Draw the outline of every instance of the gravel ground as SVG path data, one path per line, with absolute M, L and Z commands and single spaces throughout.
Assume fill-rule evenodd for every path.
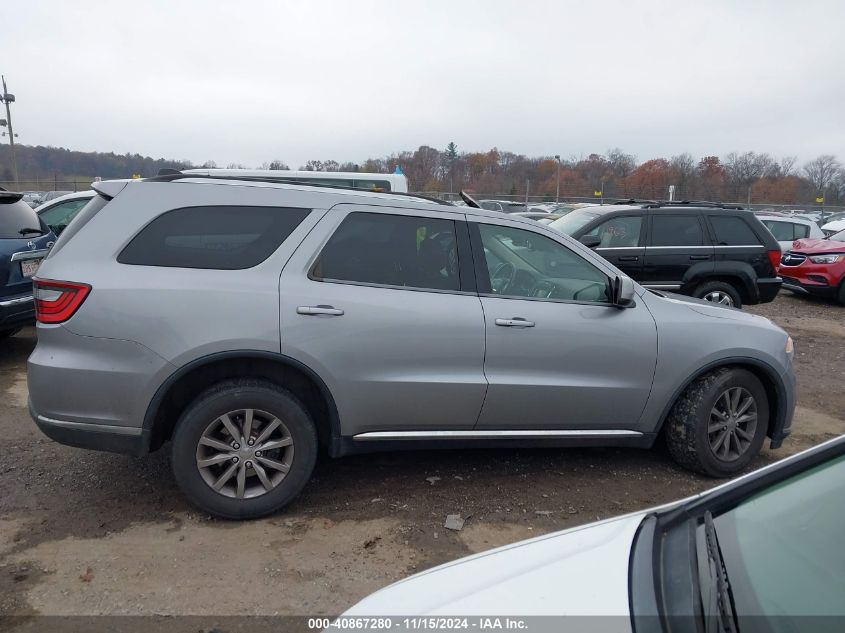
M 319 461 L 314 477 L 298 500 L 277 516 L 248 523 L 219 522 L 188 507 L 172 481 L 166 450 L 142 459 L 73 449 L 52 442 L 37 432 L 26 411 L 25 361 L 35 342 L 33 329 L 28 329 L 0 344 L 0 392 L 6 395 L 0 419 L 0 614 L 33 615 L 213 614 L 218 615 L 329 614 L 339 612 L 376 589 L 424 568 L 498 545 L 667 502 L 709 488 L 715 482 L 681 470 L 670 461 L 665 450 L 603 449 L 483 450 L 389 453 Z M 795 339 L 799 393 L 794 432 L 779 451 L 764 450 L 752 465 L 755 468 L 845 432 L 845 395 L 840 378 L 845 356 L 845 308 L 783 293 L 774 303 L 749 309 L 782 325 Z M 443 529 L 447 514 L 460 514 L 467 522 L 460 533 Z

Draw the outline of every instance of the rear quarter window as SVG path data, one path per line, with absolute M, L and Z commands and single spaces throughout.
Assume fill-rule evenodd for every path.
M 761 241 L 752 229 L 743 218 L 735 216 L 710 216 L 709 218 L 715 234 L 716 245 L 727 246 L 761 245 Z
M 224 206 L 202 206 L 171 210 L 157 217 L 141 230 L 123 250 L 117 258 L 118 263 L 150 266 L 234 270 L 250 268 L 264 261 L 280 246 L 310 213 L 311 209 L 276 207 Z

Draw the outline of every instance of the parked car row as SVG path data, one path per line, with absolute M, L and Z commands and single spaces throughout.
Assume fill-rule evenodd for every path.
M 69 445 L 143 455 L 169 443 L 175 479 L 190 502 L 215 516 L 244 519 L 275 512 L 293 499 L 309 479 L 319 451 L 335 456 L 384 449 L 468 446 L 652 446 L 659 439 L 682 467 L 719 478 L 741 472 L 768 438 L 775 449 L 790 432 L 795 399 L 792 338 L 767 319 L 693 299 L 645 289 L 588 246 L 558 230 L 521 217 L 406 195 L 283 182 L 232 175 L 174 173 L 156 178 L 95 183 L 95 195 L 59 237 L 34 278 L 38 341 L 27 366 L 31 416 L 46 435 Z M 781 281 L 772 276 L 770 253 L 781 254 L 773 237 L 749 212 L 695 206 L 626 205 L 568 213 L 558 223 L 581 213 L 581 240 L 610 249 L 640 249 L 644 265 L 656 251 L 660 267 L 682 279 L 690 262 L 726 269 L 743 263 L 749 299 L 768 300 Z M 718 282 L 705 271 L 693 287 Z

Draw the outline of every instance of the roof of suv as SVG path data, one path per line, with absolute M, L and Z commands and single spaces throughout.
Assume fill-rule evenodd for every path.
M 181 173 L 177 172 L 144 179 L 117 179 L 92 183 L 92 188 L 108 198 L 114 197 L 126 186 L 132 186 L 136 183 L 181 183 L 229 186 L 256 187 L 314 193 L 316 195 L 331 196 L 326 207 L 332 207 L 337 204 L 365 204 L 369 201 L 387 201 L 405 207 L 429 206 L 434 210 L 448 211 L 499 219 L 503 217 L 502 213 L 479 208 L 455 205 L 449 202 L 418 194 L 395 192 L 376 192 L 342 186 L 319 184 L 281 178 L 258 178 L 254 177 L 214 176 Z M 534 227 L 538 226 L 535 221 L 510 215 L 506 216 Z

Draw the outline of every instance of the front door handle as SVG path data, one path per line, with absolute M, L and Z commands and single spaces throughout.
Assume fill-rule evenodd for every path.
M 639 257 L 637 256 L 620 256 L 617 261 L 624 262 L 635 262 L 639 261 Z
M 689 258 L 692 261 L 705 261 L 710 259 L 712 257 L 709 255 L 690 255 Z
M 320 305 L 316 306 L 301 306 L 297 307 L 296 312 L 301 315 L 314 315 L 337 316 L 341 316 L 345 313 L 342 309 L 338 309 L 328 305 Z
M 505 319 L 499 318 L 495 319 L 495 323 L 497 326 L 510 327 L 534 327 L 535 323 L 520 317 L 514 317 L 510 319 Z

